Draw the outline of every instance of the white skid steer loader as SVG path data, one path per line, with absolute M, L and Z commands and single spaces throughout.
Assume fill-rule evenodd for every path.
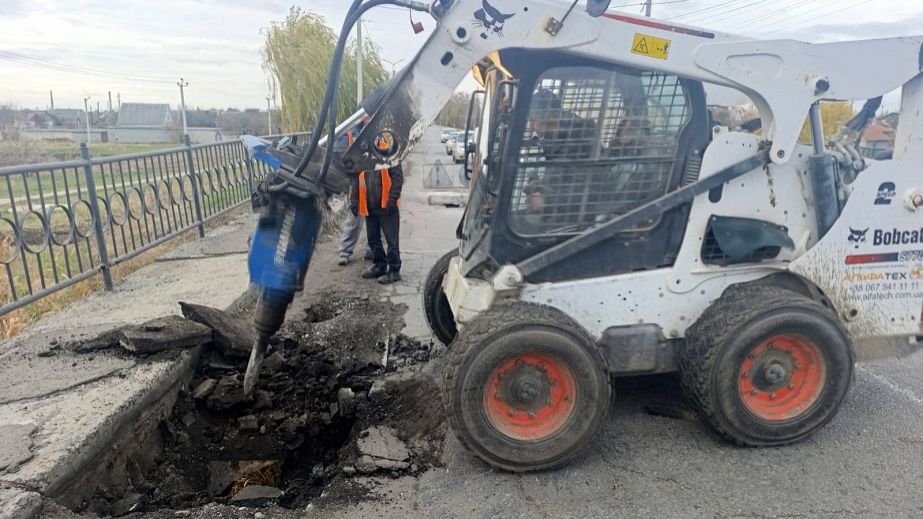
M 355 0 L 350 19 L 383 2 L 431 12 L 439 26 L 409 65 L 330 136 L 345 133 L 364 113 L 371 117 L 352 145 L 325 166 L 305 157 L 294 173 L 338 191 L 350 174 L 400 162 L 472 68 L 481 85 L 468 128 L 477 128 L 465 167 L 470 176 L 470 199 L 457 231 L 460 245 L 437 262 L 426 283 L 425 308 L 433 333 L 449 346 L 443 385 L 444 406 L 454 431 L 467 448 L 493 466 L 517 472 L 557 467 L 574 457 L 600 427 L 611 398 L 610 377 L 680 371 L 685 390 L 707 422 L 730 441 L 747 446 L 775 446 L 803 439 L 830 421 L 844 400 L 858 360 L 913 353 L 920 347 L 923 288 L 923 36 L 814 45 L 792 40 L 762 41 L 610 11 L 606 1 L 589 0 L 585 9 L 556 0 L 441 0 L 431 5 L 401 0 Z M 893 160 L 863 159 L 855 145 L 887 92 L 904 87 Z M 744 94 L 758 107 L 762 129 L 758 132 L 716 126 L 706 105 L 704 84 L 726 86 Z M 818 103 L 834 100 L 867 100 L 864 109 L 831 142 L 825 142 Z M 806 117 L 815 137 L 810 147 L 797 142 Z

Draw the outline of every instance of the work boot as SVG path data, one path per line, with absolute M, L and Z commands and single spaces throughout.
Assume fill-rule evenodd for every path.
M 340 256 L 337 261 L 337 265 L 341 266 L 345 266 L 348 265 L 349 261 L 349 257 L 347 256 Z
M 381 277 L 386 274 L 387 274 L 386 270 L 378 267 L 373 267 L 369 269 L 362 273 L 362 278 L 367 279 L 372 279 Z
M 401 276 L 400 276 L 399 272 L 390 272 L 385 274 L 378 278 L 378 283 L 385 285 L 397 282 L 401 280 Z

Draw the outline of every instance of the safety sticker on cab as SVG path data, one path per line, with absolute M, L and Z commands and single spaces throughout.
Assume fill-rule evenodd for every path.
M 632 53 L 645 56 L 652 58 L 664 60 L 668 59 L 671 40 L 656 37 L 639 33 L 635 33 L 632 49 Z

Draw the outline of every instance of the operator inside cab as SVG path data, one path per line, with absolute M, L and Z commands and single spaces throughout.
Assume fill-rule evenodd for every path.
M 538 88 L 532 95 L 525 144 L 531 151 L 524 155 L 537 158 L 541 166 L 536 165 L 522 188 L 525 204 L 513 212 L 513 226 L 517 233 L 524 235 L 537 235 L 558 232 L 567 232 L 602 222 L 625 212 L 627 207 L 636 205 L 637 199 L 628 195 L 628 187 L 642 182 L 645 171 L 642 164 L 632 158 L 649 154 L 654 143 L 645 87 L 638 75 L 620 74 L 615 76 L 610 94 L 610 109 L 604 113 L 588 109 L 587 104 L 597 95 L 586 90 L 563 87 L 560 94 L 549 88 Z M 594 210 L 586 211 L 586 204 L 591 204 Z
M 536 176 L 530 177 L 523 191 L 527 198 L 526 209 L 513 217 L 518 218 L 517 227 L 527 234 L 537 234 L 541 226 L 541 220 L 549 203 L 554 207 L 556 199 L 567 196 L 573 184 L 571 179 L 572 167 L 566 164 L 571 161 L 591 158 L 597 134 L 597 126 L 593 120 L 581 117 L 575 113 L 563 109 L 561 98 L 549 89 L 539 89 L 533 94 L 528 127 L 533 132 L 531 146 L 541 150 L 540 155 L 548 164 L 542 177 Z

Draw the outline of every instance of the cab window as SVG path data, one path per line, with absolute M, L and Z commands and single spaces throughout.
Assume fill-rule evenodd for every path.
M 590 67 L 559 67 L 545 71 L 532 90 L 528 116 L 519 152 L 510 207 L 510 227 L 515 233 L 525 236 L 548 235 L 572 235 L 625 213 L 664 194 L 670 184 L 681 133 L 691 116 L 690 103 L 679 79 L 675 76 L 622 69 L 615 70 Z

